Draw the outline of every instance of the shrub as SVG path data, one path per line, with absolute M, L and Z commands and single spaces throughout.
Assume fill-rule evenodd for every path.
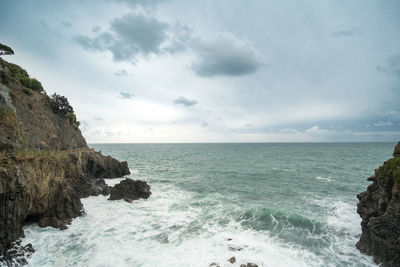
M 16 125 L 16 115 L 14 111 L 9 107 L 5 105 L 2 105 L 0 108 L 0 124 L 2 124 L 8 127 L 14 128 Z
M 24 93 L 29 96 L 33 95 L 32 94 L 31 90 L 27 88 L 22 88 L 23 93 Z
M 28 106 L 32 111 L 33 107 L 31 103 L 28 103 Z
M 19 80 L 23 86 L 24 85 L 26 87 L 36 91 L 42 92 L 43 90 L 43 88 L 40 82 L 37 80 L 33 78 L 29 78 L 29 76 L 25 76 L 19 75 Z
M 400 167 L 396 167 L 398 168 L 393 172 L 393 176 L 394 180 L 397 185 L 400 185 Z
M 71 124 L 76 128 L 78 128 L 80 126 L 80 122 L 78 120 L 77 122 L 76 115 L 73 113 L 68 113 L 66 116 L 68 117 Z
M 33 90 L 41 92 L 43 91 L 43 87 L 42 85 L 37 79 L 33 78 L 32 78 L 30 83 L 31 83 L 29 88 L 33 89 Z
M 1 82 L 6 85 L 10 84 L 9 83 L 8 78 L 5 72 L 6 71 L 0 71 Z
M 11 75 L 15 77 L 15 76 L 22 77 L 29 77 L 27 71 L 15 64 L 7 62 L 7 67 L 9 68 Z

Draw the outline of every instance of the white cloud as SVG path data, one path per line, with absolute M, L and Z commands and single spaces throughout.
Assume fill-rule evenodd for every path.
M 378 127 L 392 126 L 393 124 L 392 122 L 388 121 L 379 121 L 375 123 L 373 123 L 373 126 Z

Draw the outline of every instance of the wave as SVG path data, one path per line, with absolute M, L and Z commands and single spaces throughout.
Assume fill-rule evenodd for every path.
M 316 176 L 316 179 L 319 180 L 330 182 L 332 181 L 332 178 L 328 177 Z

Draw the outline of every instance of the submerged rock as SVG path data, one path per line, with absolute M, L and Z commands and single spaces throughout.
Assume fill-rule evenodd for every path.
M 110 195 L 109 200 L 118 200 L 123 199 L 128 202 L 132 202 L 137 199 L 142 198 L 147 199 L 151 194 L 150 190 L 150 186 L 144 181 L 137 180 L 133 180 L 128 178 L 126 179 L 121 181 L 121 182 L 110 189 Z
M 400 158 L 399 154 L 400 146 L 400 141 L 394 151 L 394 158 L 387 161 L 380 167 L 375 170 L 375 174 L 367 179 L 373 183 L 368 186 L 367 190 L 357 195 L 359 202 L 357 206 L 357 211 L 362 219 L 361 225 L 362 229 L 362 234 L 356 247 L 362 252 L 371 255 L 376 263 L 382 263 L 383 266 L 400 266 Z

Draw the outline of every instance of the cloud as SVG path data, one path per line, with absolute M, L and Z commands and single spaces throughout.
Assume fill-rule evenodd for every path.
M 179 97 L 173 101 L 175 105 L 179 105 L 180 104 L 188 107 L 191 106 L 196 105 L 198 102 L 195 100 L 190 100 L 184 97 L 181 96 Z
M 296 129 L 290 128 L 282 128 L 284 129 L 280 129 L 279 132 L 282 133 L 286 133 L 295 134 L 300 133 L 300 131 Z
M 63 21 L 62 24 L 63 26 L 67 28 L 71 28 L 72 26 L 72 24 L 71 23 L 67 21 Z
M 394 76 L 395 77 L 400 78 L 400 54 L 396 54 L 398 55 L 392 55 L 388 57 L 384 66 L 379 66 L 378 65 L 377 70 L 386 74 L 390 76 Z
M 259 59 L 259 55 L 250 43 L 244 40 L 239 39 L 231 33 L 226 32 L 215 34 L 211 39 L 206 41 L 199 39 L 196 40 L 195 48 L 197 56 L 197 60 L 191 65 L 196 74 L 203 77 L 226 76 L 238 76 L 255 73 L 262 65 Z
M 100 33 L 93 38 L 86 36 L 80 35 L 74 38 L 84 49 L 91 51 L 109 51 L 112 53 L 114 61 L 130 61 L 135 63 L 138 55 L 147 56 L 150 54 L 157 54 L 161 52 L 161 44 L 167 39 L 166 31 L 169 25 L 150 17 L 140 15 L 128 14 L 116 19 L 111 22 L 111 31 Z
M 193 30 L 186 25 L 183 25 L 179 23 L 175 23 L 175 24 L 169 26 L 169 30 L 171 30 L 166 34 L 170 37 L 169 38 L 164 45 L 164 51 L 168 53 L 174 54 L 174 53 L 186 51 L 190 46 L 190 44 L 193 39 Z
M 120 92 L 120 97 L 124 99 L 131 99 L 135 97 L 135 95 L 129 92 Z
M 135 8 L 136 7 L 140 6 L 145 7 L 154 7 L 158 4 L 166 1 L 168 0 L 114 0 L 115 2 L 126 3 L 131 7 Z
M 362 28 L 354 27 L 353 27 L 351 28 L 345 29 L 337 31 L 332 32 L 332 34 L 331 35 L 335 37 L 352 36 L 360 35 L 364 32 L 360 29 Z
M 92 32 L 97 33 L 101 30 L 101 27 L 97 25 L 92 28 Z
M 129 14 L 119 18 L 115 19 L 111 24 L 112 30 L 118 35 L 120 39 L 128 44 L 128 48 L 139 51 L 144 54 L 154 53 L 158 53 L 160 50 L 160 46 L 166 38 L 165 30 L 169 26 L 165 23 L 160 22 L 154 18 L 138 15 Z
M 393 124 L 392 122 L 388 121 L 381 121 L 374 123 L 373 126 L 378 127 L 392 126 Z
M 80 123 L 79 130 L 80 128 L 81 132 L 86 132 L 89 128 L 89 124 L 84 120 L 83 119 Z
M 60 40 L 62 37 L 62 36 L 59 32 L 55 30 L 51 27 L 49 25 L 46 21 L 42 20 L 39 21 L 39 22 L 42 29 L 48 33 L 49 33 L 54 36 L 58 37 Z
M 123 70 L 120 70 L 114 73 L 117 77 L 126 76 L 129 74 L 125 71 L 127 70 L 121 69 Z
M 254 73 L 263 65 L 259 59 L 259 55 L 251 44 L 247 41 L 239 39 L 231 33 L 227 32 L 218 33 L 207 40 L 194 36 L 192 29 L 185 25 L 181 25 L 180 23 L 170 24 L 162 22 L 152 17 L 130 13 L 111 21 L 110 31 L 100 32 L 100 27 L 96 26 L 91 30 L 97 34 L 93 37 L 81 35 L 75 37 L 75 41 L 86 50 L 91 51 L 111 52 L 113 56 L 114 61 L 128 61 L 135 64 L 139 56 L 147 57 L 152 54 L 154 55 L 171 54 L 187 51 L 194 53 L 196 60 L 192 63 L 191 67 L 197 75 L 203 77 L 226 76 L 239 76 Z
M 315 126 L 314 126 L 310 128 L 305 130 L 304 133 L 314 135 L 324 135 L 331 134 L 335 131 L 330 130 L 322 129 L 317 125 Z

